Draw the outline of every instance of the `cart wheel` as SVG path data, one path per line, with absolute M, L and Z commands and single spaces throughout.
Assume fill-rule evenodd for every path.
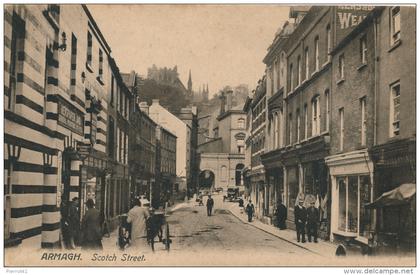
M 166 223 L 165 228 L 165 233 L 166 237 L 165 244 L 165 248 L 169 253 L 170 248 L 170 244 L 171 242 L 169 232 L 169 225 L 170 224 Z

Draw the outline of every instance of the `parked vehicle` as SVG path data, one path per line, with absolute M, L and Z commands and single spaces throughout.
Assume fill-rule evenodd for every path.
M 240 196 L 239 195 L 239 187 L 235 187 L 237 186 L 233 187 L 228 187 L 227 190 L 226 199 L 229 201 L 233 202 L 238 201 Z

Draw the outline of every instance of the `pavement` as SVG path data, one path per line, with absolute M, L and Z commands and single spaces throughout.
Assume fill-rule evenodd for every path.
M 233 203 L 225 202 L 230 205 L 227 207 L 231 213 L 239 219 L 244 223 L 248 224 L 268 233 L 277 237 L 283 240 L 299 247 L 324 257 L 330 257 L 335 256 L 337 245 L 330 242 L 318 239 L 318 243 L 309 243 L 308 241 L 305 243 L 297 242 L 296 235 L 296 231 L 288 229 L 281 230 L 272 225 L 265 224 L 257 219 L 254 218 L 252 222 L 248 222 L 247 216 L 245 212 L 241 210 L 237 203 Z

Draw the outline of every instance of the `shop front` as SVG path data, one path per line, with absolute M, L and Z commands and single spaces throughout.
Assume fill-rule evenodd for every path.
M 375 167 L 375 181 L 374 196 L 375 200 L 388 192 L 394 191 L 404 185 L 409 185 L 414 186 L 415 193 L 416 173 L 416 142 L 415 138 L 407 139 L 394 140 L 385 144 L 374 146 L 370 151 L 371 156 Z M 414 195 L 412 199 L 396 204 L 385 204 L 380 207 L 375 207 L 377 223 L 373 230 L 374 234 L 375 243 L 385 249 L 384 244 L 387 244 L 389 249 L 401 251 L 415 251 L 416 245 L 416 201 Z
M 364 206 L 373 200 L 373 164 L 369 157 L 366 149 L 332 156 L 325 158 L 330 172 L 332 185 L 331 192 L 331 231 L 330 236 L 331 240 L 344 240 L 348 241 L 353 240 L 368 245 L 369 235 L 372 230 L 374 225 L 373 212 Z

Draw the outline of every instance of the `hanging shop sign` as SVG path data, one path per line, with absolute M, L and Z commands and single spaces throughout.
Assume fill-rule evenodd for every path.
M 90 137 L 91 143 L 92 145 L 96 144 L 97 125 L 97 114 L 94 112 L 92 112 L 91 115 L 91 130 Z
M 58 124 L 72 131 L 81 135 L 83 135 L 84 125 L 83 113 L 69 103 L 63 99 L 59 97 L 58 106 Z

